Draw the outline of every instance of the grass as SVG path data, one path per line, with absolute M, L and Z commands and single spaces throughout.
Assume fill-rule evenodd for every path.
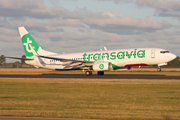
M 20 78 L 0 78 L 0 116 L 34 117 L 67 118 L 101 119 L 117 120 L 120 119 L 139 119 L 137 120 L 146 119 L 180 119 L 180 80 L 129 80 L 125 79 L 123 80 L 85 79 L 87 80 L 79 79 L 36 79 L 28 78 L 30 79 Z

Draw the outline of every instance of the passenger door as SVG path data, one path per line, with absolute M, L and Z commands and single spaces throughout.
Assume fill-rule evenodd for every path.
M 155 58 L 155 50 L 151 50 L 151 58 Z

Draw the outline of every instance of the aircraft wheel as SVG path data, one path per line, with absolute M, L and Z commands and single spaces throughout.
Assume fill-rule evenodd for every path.
M 158 68 L 157 71 L 160 72 L 161 72 L 161 68 Z
M 92 71 L 86 71 L 85 75 L 86 73 L 86 76 L 91 76 L 92 75 Z
M 97 74 L 100 75 L 104 75 L 104 71 L 98 71 Z

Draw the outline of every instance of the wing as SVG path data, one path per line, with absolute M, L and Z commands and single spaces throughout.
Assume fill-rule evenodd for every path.
M 38 54 L 31 45 L 29 45 L 34 55 L 38 57 L 49 59 L 55 60 L 59 60 L 60 61 L 64 63 L 62 64 L 71 64 L 71 66 L 85 67 L 89 67 L 93 65 L 95 63 L 92 61 L 86 61 L 76 60 L 61 58 L 52 57 L 48 56 L 43 56 Z
M 49 59 L 55 60 L 59 60 L 60 61 L 64 63 L 62 64 L 73 64 L 70 66 L 78 65 L 82 67 L 85 66 L 89 67 L 87 66 L 91 66 L 95 63 L 92 61 L 86 61 L 76 60 L 61 58 L 52 57 L 46 56 L 37 56 L 39 57 Z

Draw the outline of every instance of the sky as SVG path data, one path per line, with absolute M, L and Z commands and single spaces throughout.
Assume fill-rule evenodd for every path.
M 180 4 L 179 0 L 0 0 L 0 55 L 19 57 L 25 54 L 23 48 L 18 31 L 18 27 L 24 26 L 42 48 L 46 50 L 58 53 L 70 53 L 79 52 L 98 51 L 106 46 L 108 50 L 116 49 L 141 48 L 162 48 L 170 51 L 180 57 Z

